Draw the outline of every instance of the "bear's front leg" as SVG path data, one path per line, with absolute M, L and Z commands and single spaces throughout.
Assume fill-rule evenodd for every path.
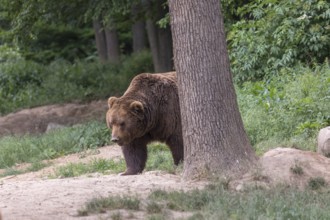
M 126 163 L 126 171 L 120 175 L 135 175 L 141 173 L 145 167 L 146 162 L 147 158 L 147 148 L 146 144 L 141 144 L 135 143 L 134 140 L 131 144 L 127 145 L 121 147 L 123 152 Z

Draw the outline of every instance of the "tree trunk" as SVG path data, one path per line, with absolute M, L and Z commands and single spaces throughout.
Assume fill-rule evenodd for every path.
M 117 32 L 115 29 L 107 28 L 105 28 L 106 43 L 107 55 L 107 61 L 111 63 L 118 63 L 120 59 L 120 53 L 119 42 Z
M 223 20 L 219 0 L 202 1 L 198 0 L 170 0 L 169 4 L 173 37 L 175 65 L 177 72 L 184 144 L 184 167 L 183 176 L 187 179 L 214 176 L 230 177 L 238 175 L 245 171 L 256 162 L 256 157 L 244 129 L 237 102 L 231 74 L 226 44 Z
M 159 59 L 161 64 L 159 70 L 159 72 L 166 72 L 170 71 L 174 69 L 173 58 L 172 39 L 171 30 L 169 26 L 165 28 L 159 28 L 158 26 L 158 35 Z
M 158 49 L 159 51 L 158 44 L 158 37 L 156 29 L 157 28 L 153 21 L 150 19 L 148 19 L 147 22 L 147 31 L 149 43 L 150 48 L 152 56 L 153 63 L 155 72 L 159 72 L 159 71 L 161 68 L 160 60 L 159 58 L 159 54 Z
M 141 51 L 146 48 L 146 35 L 145 26 L 145 22 L 140 20 L 135 22 L 132 27 L 133 43 L 133 52 L 137 52 Z
M 144 20 L 140 17 L 141 10 L 141 6 L 137 4 L 133 4 L 131 9 L 133 21 L 132 29 L 133 45 L 133 52 L 138 52 L 146 48 L 146 29 Z
M 104 64 L 107 60 L 107 49 L 105 36 L 105 32 L 103 27 L 100 21 L 98 20 L 94 20 L 93 23 L 94 33 L 95 31 L 95 36 L 96 46 L 100 61 Z
M 161 28 L 155 23 L 159 20 L 165 16 L 168 10 L 162 6 L 164 2 L 163 0 L 152 1 L 148 0 L 147 3 L 148 13 L 147 28 L 147 32 L 149 43 L 151 49 L 153 61 L 155 72 L 167 72 L 173 70 L 173 58 L 172 60 L 173 55 L 172 44 L 171 30 L 169 27 L 165 28 Z

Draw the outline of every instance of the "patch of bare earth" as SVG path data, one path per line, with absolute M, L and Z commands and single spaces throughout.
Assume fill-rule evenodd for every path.
M 124 195 L 137 196 L 143 199 L 147 197 L 151 191 L 158 189 L 171 190 L 189 190 L 197 188 L 203 188 L 208 182 L 192 182 L 182 181 L 181 176 L 158 171 L 145 172 L 141 175 L 127 176 L 92 174 L 75 178 L 57 179 L 48 179 L 49 175 L 54 173 L 54 168 L 70 163 L 87 162 L 96 158 L 116 159 L 122 157 L 120 147 L 114 145 L 100 148 L 95 151 L 74 154 L 48 161 L 51 165 L 39 171 L 13 176 L 8 176 L 0 179 L 0 208 L 4 220 L 29 219 L 33 220 L 44 219 L 109 219 L 110 212 L 85 217 L 77 216 L 77 211 L 82 208 L 86 202 L 93 198 L 117 195 Z M 285 184 L 303 189 L 308 185 L 308 181 L 312 178 L 323 178 L 329 187 L 330 183 L 330 159 L 314 152 L 308 152 L 295 149 L 277 148 L 269 151 L 260 158 L 258 167 L 238 180 L 233 180 L 230 185 L 236 190 L 243 190 L 252 187 L 271 187 L 277 184 Z M 74 104 L 46 106 L 32 109 L 24 110 L 0 118 L 0 136 L 11 134 L 38 133 L 44 132 L 50 123 L 70 125 L 93 119 L 103 119 L 107 108 L 106 101 L 99 101 L 88 104 Z M 145 212 L 140 211 L 134 212 L 133 217 L 128 211 L 120 210 L 124 219 L 145 219 Z M 183 213 L 172 212 L 168 218 L 172 219 L 186 217 Z M 28 164 L 23 164 L 16 166 L 17 170 L 26 168 Z
M 94 101 L 89 103 L 81 104 L 77 103 L 61 104 L 57 104 L 21 110 L 17 112 L 9 114 L 0 118 L 0 136 L 9 135 L 17 135 L 29 133 L 33 134 L 36 133 L 42 133 L 46 131 L 48 126 L 52 124 L 58 124 L 68 126 L 79 123 L 85 122 L 91 120 L 104 120 L 107 109 L 107 101 L 103 100 L 98 101 Z

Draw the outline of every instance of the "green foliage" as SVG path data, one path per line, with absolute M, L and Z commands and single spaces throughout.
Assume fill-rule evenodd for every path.
M 237 81 L 242 82 L 249 80 L 258 80 L 278 74 L 280 69 L 284 67 L 291 67 L 300 63 L 311 64 L 315 62 L 320 63 L 324 62 L 329 57 L 330 45 L 330 4 L 323 0 L 309 0 L 311 1 L 295 0 L 290 1 L 282 0 L 255 0 L 239 9 L 242 19 L 231 27 L 228 38 L 232 70 Z M 248 16 L 251 20 L 245 20 Z
M 32 60 L 41 63 L 47 64 L 55 60 L 62 59 L 72 62 L 76 61 L 74 60 L 84 59 L 91 56 L 96 50 L 94 43 L 94 34 L 91 28 L 75 28 L 71 26 L 61 24 L 43 25 L 39 24 L 37 28 L 38 28 L 38 37 L 29 41 L 30 43 L 21 45 L 22 55 L 28 60 Z
M 81 152 L 82 151 L 91 148 L 95 148 L 109 144 L 110 140 L 110 135 L 106 126 L 104 123 L 97 122 L 93 122 L 84 125 L 80 125 L 69 128 L 58 129 L 58 130 L 38 136 L 27 135 L 22 137 L 9 136 L 0 138 L 0 168 L 7 168 L 19 163 L 29 162 L 34 163 L 46 159 L 50 159 L 71 153 Z
M 93 20 L 100 20 L 105 26 L 113 28 L 120 29 L 119 37 L 121 41 L 126 40 L 121 37 L 130 32 L 131 22 L 129 15 L 133 4 L 139 3 L 139 1 L 118 0 L 104 1 L 97 0 L 93 1 L 73 0 L 59 0 L 55 2 L 46 0 L 28 0 L 24 1 L 18 0 L 14 2 L 6 0 L 2 0 L 0 8 L 0 20 L 5 21 L 6 30 L 2 32 L 7 36 L 2 38 L 8 43 L 13 43 L 24 49 L 24 54 L 28 58 L 40 61 L 44 63 L 59 57 L 63 59 L 71 60 L 83 57 L 88 57 L 96 51 L 93 39 L 91 24 Z M 1 22 L 0 24 L 0 45 L 1 43 Z M 122 26 L 127 26 L 123 31 Z
M 281 144 L 293 146 L 311 150 L 315 150 L 315 138 L 319 129 L 326 126 L 330 125 L 330 117 L 329 113 L 330 105 L 330 70 L 328 64 L 321 66 L 317 66 L 313 69 L 301 67 L 282 69 L 278 77 L 274 77 L 269 81 L 248 82 L 244 83 L 242 87 L 237 88 L 238 100 L 246 131 L 247 131 L 251 141 L 258 153 L 262 153 L 270 147 Z M 268 142 L 273 146 L 269 146 L 264 142 Z
M 6 44 L 2 45 L 0 43 L 0 63 L 9 62 L 17 61 L 18 60 L 22 59 L 22 57 L 17 48 L 10 47 L 7 45 Z
M 73 64 L 68 62 L 59 60 L 48 65 L 39 64 L 31 61 L 20 60 L 13 62 L 0 63 L 0 114 L 4 114 L 13 111 L 17 109 L 41 105 L 67 102 L 75 100 L 87 101 L 93 99 L 101 99 L 106 98 L 112 95 L 118 95 L 123 93 L 129 84 L 130 80 L 138 73 L 151 71 L 152 67 L 151 54 L 144 50 L 143 52 L 130 56 L 124 57 L 121 63 L 117 65 L 102 65 L 96 62 L 87 62 L 77 61 Z

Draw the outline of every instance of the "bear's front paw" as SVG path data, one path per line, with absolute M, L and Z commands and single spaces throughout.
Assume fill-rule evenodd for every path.
M 135 175 L 143 173 L 140 171 L 141 172 L 134 170 L 128 169 L 124 172 L 119 174 L 120 176 L 131 175 Z

